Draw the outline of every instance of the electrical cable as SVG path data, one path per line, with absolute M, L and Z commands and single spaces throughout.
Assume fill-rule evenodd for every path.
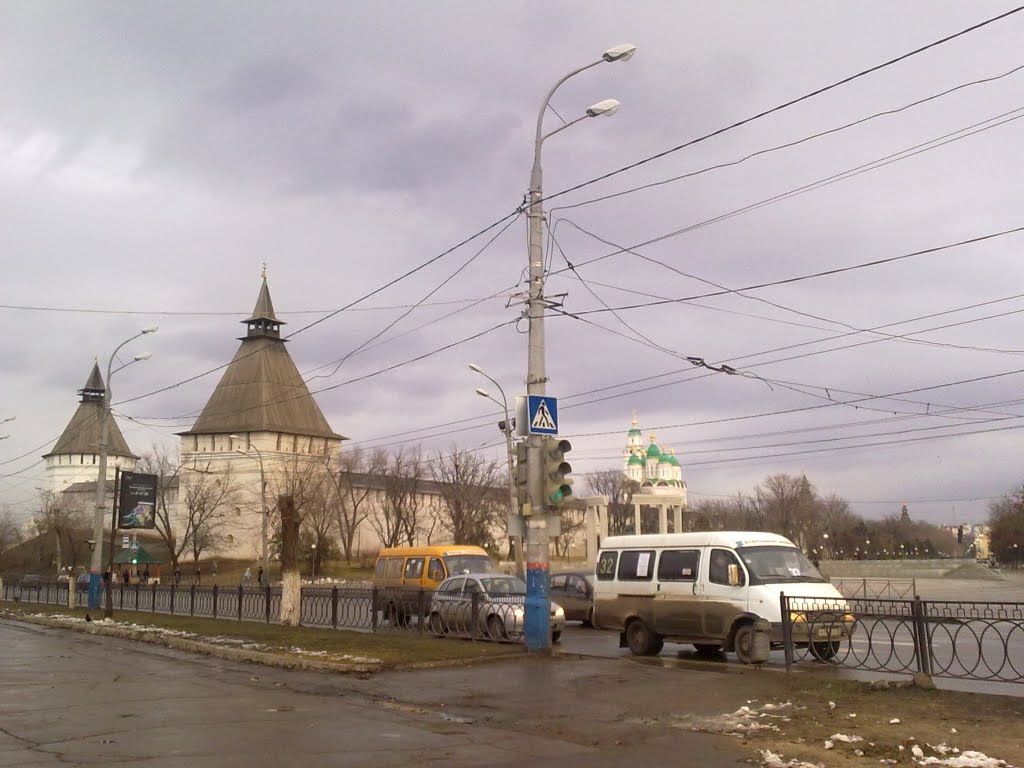
M 888 67 L 1011 16 L 1024 10 L 1024 6 L 1018 6 L 1007 11 L 893 58 L 773 107 L 765 110 L 699 137 L 689 140 L 668 149 L 564 189 L 546 197 L 545 200 L 551 200 L 608 179 L 679 151 L 703 142 L 737 128 L 815 97 L 858 79 Z

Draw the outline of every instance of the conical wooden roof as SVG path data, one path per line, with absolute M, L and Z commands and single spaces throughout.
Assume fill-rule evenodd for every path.
M 273 432 L 339 439 L 345 439 L 332 430 L 301 377 L 282 339 L 261 322 L 267 320 L 280 324 L 276 318 L 267 285 L 264 280 L 253 316 L 244 322 L 249 323 L 250 334 L 243 339 L 235 355 L 191 430 L 179 434 L 186 435 L 211 434 L 228 434 L 246 432 Z
M 103 407 L 103 395 L 105 386 L 97 364 L 95 364 L 85 385 L 79 392 L 81 396 L 80 404 L 61 436 L 49 453 L 44 454 L 44 458 L 54 455 L 98 454 L 101 434 L 100 418 Z M 119 456 L 138 458 L 129 448 L 115 419 L 111 413 L 109 417 L 108 456 Z

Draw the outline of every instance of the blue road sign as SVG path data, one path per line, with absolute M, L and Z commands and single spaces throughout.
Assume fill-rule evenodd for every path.
M 528 395 L 528 434 L 557 435 L 558 430 L 557 398 L 549 396 Z

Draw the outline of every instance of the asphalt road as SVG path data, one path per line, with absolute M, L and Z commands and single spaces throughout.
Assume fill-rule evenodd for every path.
M 687 673 L 688 687 L 703 686 L 708 690 L 696 700 L 680 694 L 679 682 L 656 671 L 618 663 L 543 659 L 382 674 L 366 680 L 245 665 L 109 638 L 0 621 L 0 647 L 4 648 L 0 677 L 0 766 L 104 766 L 218 768 L 369 766 L 376 768 L 431 763 L 458 766 L 558 765 L 565 768 L 677 763 L 678 754 L 686 754 L 703 767 L 732 766 L 744 755 L 735 740 L 667 727 L 630 725 L 628 716 L 712 706 L 722 713 L 735 710 L 749 693 L 737 687 L 724 691 L 719 674 Z

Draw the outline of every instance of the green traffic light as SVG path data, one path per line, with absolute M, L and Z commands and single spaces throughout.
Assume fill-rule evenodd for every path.
M 544 459 L 545 495 L 548 502 L 551 506 L 558 506 L 568 498 L 572 496 L 572 487 L 573 479 L 568 476 L 572 471 L 571 465 L 565 459 L 565 455 L 573 448 L 568 440 L 560 440 L 556 438 L 546 438 L 544 442 Z

